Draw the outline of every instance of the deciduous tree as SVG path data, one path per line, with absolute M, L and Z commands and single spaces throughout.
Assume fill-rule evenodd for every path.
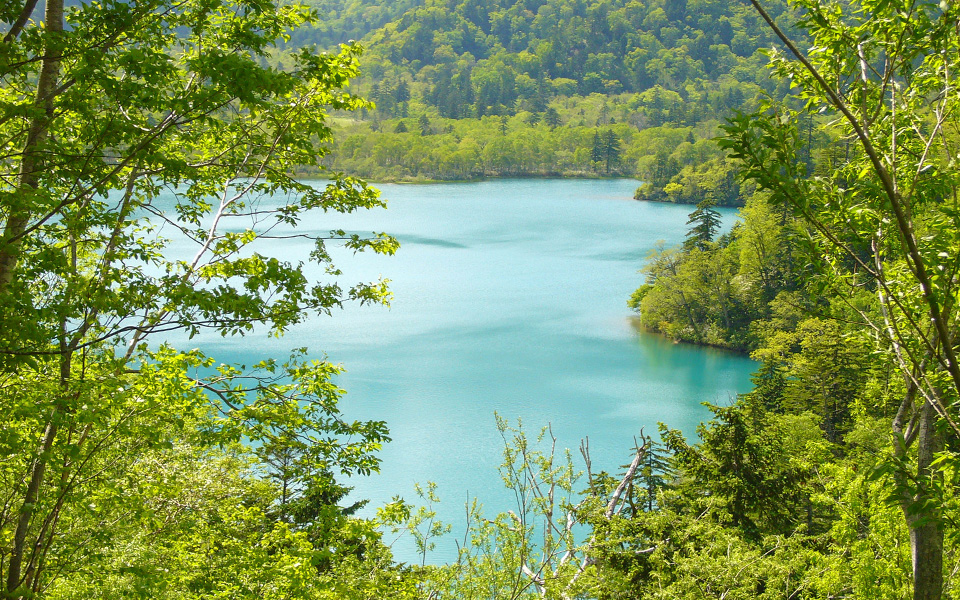
M 945 433 L 955 438 L 960 432 L 956 403 L 960 392 L 960 363 L 957 358 L 960 245 L 957 156 L 957 74 L 960 67 L 960 34 L 957 27 L 958 7 L 953 3 L 862 1 L 847 5 L 797 2 L 812 43 L 805 53 L 775 22 L 757 0 L 751 2 L 780 39 L 788 54 L 774 53 L 775 71 L 798 85 L 807 110 L 827 112 L 834 120 L 836 138 L 850 141 L 848 160 L 833 174 L 807 175 L 794 111 L 772 105 L 764 114 L 742 115 L 731 122 L 725 144 L 743 163 L 746 175 L 805 219 L 811 228 L 810 253 L 828 286 L 841 298 L 855 298 L 863 288 L 874 292 L 875 311 L 851 304 L 860 315 L 863 327 L 897 367 L 902 380 L 902 401 L 892 421 L 894 455 L 890 464 L 895 488 L 911 537 L 915 600 L 936 600 L 942 595 L 944 520 L 939 481 L 954 459 L 939 455 Z
M 327 313 L 348 300 L 380 302 L 388 298 L 383 282 L 362 283 L 344 290 L 325 246 L 331 239 L 357 250 L 392 252 L 397 244 L 387 236 L 364 239 L 339 232 L 318 234 L 295 229 L 306 211 L 349 211 L 383 204 L 376 192 L 357 180 L 339 177 L 320 187 L 293 178 L 297 165 L 317 165 L 330 138 L 325 111 L 357 109 L 365 102 L 342 91 L 357 70 L 358 47 L 345 47 L 334 55 L 299 51 L 283 70 L 262 66 L 273 42 L 309 17 L 304 8 L 292 5 L 225 0 L 78 3 L 66 9 L 62 0 L 48 0 L 41 18 L 32 0 L 0 9 L 6 32 L 0 53 L 0 127 L 5 175 L 0 182 L 0 402 L 7 422 L 0 432 L 0 571 L 5 597 L 18 598 L 41 592 L 92 553 L 111 519 L 124 520 L 122 487 L 141 452 L 159 450 L 183 438 L 210 445 L 293 436 L 316 445 L 315 458 L 336 471 L 368 472 L 378 464 L 372 453 L 386 437 L 383 423 L 347 423 L 335 409 L 339 391 L 330 381 L 336 367 L 300 356 L 285 365 L 269 359 L 247 370 L 220 365 L 197 351 L 182 353 L 159 347 L 156 337 L 178 329 L 192 336 L 208 330 L 227 337 L 260 328 L 279 335 L 312 313 Z M 299 264 L 265 252 L 280 239 L 307 239 L 313 244 L 311 258 L 328 274 L 325 282 L 309 281 Z M 118 510 L 102 520 L 81 518 L 89 497 L 101 498 L 96 511 Z

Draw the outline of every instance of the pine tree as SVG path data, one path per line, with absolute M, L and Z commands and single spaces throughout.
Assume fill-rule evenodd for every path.
M 613 130 L 609 129 L 603 134 L 603 154 L 605 162 L 606 174 L 610 174 L 612 168 L 618 167 L 620 163 L 622 152 L 621 142 L 619 138 Z
M 694 225 L 688 232 L 687 237 L 684 242 L 684 249 L 688 251 L 696 248 L 702 251 L 707 249 L 719 230 L 721 223 L 721 215 L 713 208 L 716 204 L 716 199 L 710 196 L 698 203 L 695 210 L 690 214 L 686 225 Z
M 675 475 L 675 470 L 672 463 L 672 454 L 664 444 L 647 437 L 646 441 L 647 447 L 639 473 L 640 480 L 646 493 L 645 501 L 646 505 L 645 510 L 653 512 L 657 507 L 656 497 L 659 490 L 667 487 Z
M 398 83 L 394 91 L 394 99 L 399 110 L 400 116 L 407 116 L 407 104 L 411 97 L 409 87 L 405 80 L 401 79 Z
M 397 103 L 402 103 L 406 102 L 410 100 L 410 94 L 408 85 L 405 80 L 401 79 L 398 83 L 394 91 L 394 98 Z
M 548 107 L 544 114 L 544 122 L 552 128 L 558 127 L 561 123 L 561 119 L 559 114 L 554 107 Z
M 603 139 L 599 131 L 596 131 L 595 133 L 591 155 L 591 162 L 596 170 L 599 164 L 603 162 L 605 157 L 605 153 L 603 145 Z

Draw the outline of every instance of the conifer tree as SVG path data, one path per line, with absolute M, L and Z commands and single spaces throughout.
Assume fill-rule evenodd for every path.
M 560 116 L 556 109 L 552 107 L 548 107 L 545 112 L 543 119 L 546 124 L 552 128 L 558 127 L 561 123 Z
M 595 131 L 591 153 L 591 162 L 593 165 L 595 170 L 599 168 L 599 165 L 603 163 L 606 155 L 604 147 L 603 138 L 599 130 Z
M 425 113 L 418 118 L 418 124 L 421 135 L 429 135 L 432 133 L 431 124 L 429 119 Z
M 620 163 L 622 152 L 621 140 L 611 128 L 604 132 L 602 144 L 603 158 L 605 162 L 606 174 L 610 175 L 612 168 L 618 167 Z
M 693 226 L 688 232 L 684 244 L 684 248 L 689 251 L 695 248 L 702 251 L 707 250 L 720 228 L 721 222 L 719 213 L 713 208 L 716 204 L 716 199 L 709 197 L 697 204 L 696 209 L 690 213 L 687 224 Z

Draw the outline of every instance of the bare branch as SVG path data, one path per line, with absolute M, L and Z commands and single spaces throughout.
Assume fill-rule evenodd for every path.
M 641 438 L 645 441 L 637 447 L 634 458 L 621 481 L 611 497 L 604 514 L 608 520 L 617 512 L 616 508 L 622 495 L 632 481 L 641 462 L 646 454 L 647 441 L 641 428 Z

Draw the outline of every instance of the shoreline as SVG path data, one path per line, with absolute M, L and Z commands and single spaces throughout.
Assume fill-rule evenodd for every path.
M 645 183 L 642 179 L 631 175 L 604 176 L 595 174 L 575 172 L 555 174 L 528 174 L 490 175 L 464 179 L 437 179 L 413 177 L 373 179 L 368 179 L 361 176 L 346 174 L 347 176 L 354 177 L 374 186 L 382 184 L 401 185 L 425 185 L 479 183 L 488 181 L 509 180 L 568 180 L 599 181 L 630 180 L 637 181 L 638 187 Z M 303 181 L 332 181 L 332 177 L 319 174 L 309 174 L 293 173 L 296 178 Z M 696 203 L 676 202 L 661 200 L 637 198 L 635 194 L 630 198 L 637 202 L 648 202 L 654 204 L 669 204 L 687 206 L 696 206 Z M 721 207 L 736 209 L 742 208 L 742 204 Z
M 750 358 L 750 350 L 743 350 L 731 347 L 679 339 L 671 337 L 659 331 L 654 330 L 643 325 L 639 315 L 631 315 L 626 318 L 631 327 L 639 334 L 650 335 L 657 337 L 676 345 L 683 345 L 693 347 L 711 349 Z
M 370 184 L 432 184 L 455 183 L 474 183 L 486 181 L 505 180 L 555 180 L 559 179 L 582 180 L 616 180 L 627 179 L 634 180 L 642 184 L 643 180 L 631 175 L 603 176 L 594 174 L 567 172 L 569 173 L 489 175 L 463 179 L 441 179 L 402 177 L 404 178 L 372 178 L 368 179 L 361 176 L 346 174 L 349 176 L 358 178 Z M 293 173 L 297 178 L 306 181 L 328 181 L 334 178 L 318 174 L 307 174 Z

